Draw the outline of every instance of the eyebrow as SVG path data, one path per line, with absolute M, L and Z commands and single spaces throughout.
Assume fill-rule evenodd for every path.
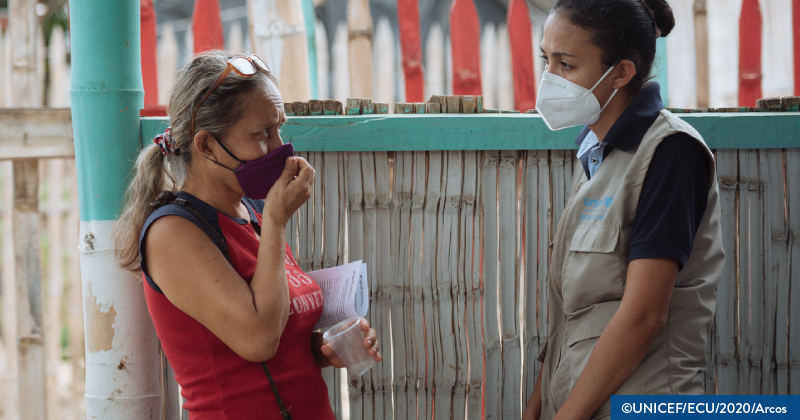
M 575 58 L 575 56 L 564 52 L 555 52 L 551 54 L 552 56 L 561 57 L 570 57 Z M 540 47 L 540 51 L 544 54 L 546 55 L 545 51 Z

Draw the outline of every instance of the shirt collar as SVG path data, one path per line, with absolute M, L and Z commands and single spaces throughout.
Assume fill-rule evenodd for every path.
M 656 82 L 649 82 L 644 87 L 642 91 L 636 95 L 632 101 L 612 126 L 604 138 L 604 143 L 608 144 L 623 151 L 629 151 L 640 143 L 644 135 L 654 123 L 660 112 L 664 107 L 660 94 L 660 85 Z M 579 147 L 590 130 L 588 125 L 583 127 L 575 142 Z

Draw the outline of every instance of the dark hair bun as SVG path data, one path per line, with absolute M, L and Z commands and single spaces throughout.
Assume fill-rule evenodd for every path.
M 654 13 L 655 23 L 661 32 L 661 37 L 666 37 L 671 32 L 675 25 L 675 20 L 672 9 L 666 0 L 644 0 Z

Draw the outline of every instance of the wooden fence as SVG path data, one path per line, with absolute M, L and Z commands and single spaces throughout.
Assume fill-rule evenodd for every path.
M 362 378 L 348 383 L 350 418 L 482 418 L 518 418 L 540 368 L 533 360 L 546 339 L 546 283 L 549 246 L 566 203 L 576 161 L 572 147 L 575 131 L 550 133 L 537 116 L 518 114 L 482 115 L 409 115 L 396 117 L 357 115 L 375 110 L 370 101 L 349 100 L 343 116 L 291 116 L 283 135 L 318 170 L 313 197 L 291 220 L 287 239 L 304 270 L 314 270 L 361 259 L 369 264 L 371 319 L 383 344 L 384 361 Z M 718 290 L 717 315 L 708 348 L 707 392 L 711 394 L 800 394 L 800 308 L 800 272 L 792 261 L 798 257 L 800 224 L 800 144 L 791 135 L 800 131 L 798 113 L 741 112 L 727 108 L 719 113 L 693 113 L 683 116 L 704 135 L 717 157 L 727 267 Z M 435 103 L 398 105 L 395 113 L 476 113 L 475 97 L 436 97 Z M 143 144 L 166 125 L 166 119 L 144 119 Z M 795 110 L 798 98 L 759 102 L 765 108 Z M 291 111 L 318 108 L 313 104 L 292 104 Z M 328 382 L 334 397 L 343 391 Z
M 38 247 L 41 251 L 42 301 L 43 314 L 41 334 L 44 338 L 44 355 L 47 392 L 45 401 L 38 402 L 46 405 L 53 419 L 69 420 L 82 418 L 83 394 L 83 324 L 78 249 L 78 218 L 77 181 L 73 159 L 53 158 L 39 160 L 33 171 L 14 176 L 11 161 L 0 161 L 0 190 L 2 194 L 0 213 L 2 258 L 0 264 L 3 282 L 2 321 L 4 345 L 0 349 L 0 356 L 3 381 L 0 385 L 4 396 L 1 406 L 3 418 L 19 418 L 19 393 L 18 384 L 16 327 L 18 316 L 17 293 L 14 288 L 15 269 L 20 266 L 19 255 L 15 256 L 12 232 L 12 206 L 21 199 L 14 196 L 14 181 L 19 185 L 38 185 L 35 190 L 36 202 L 34 206 L 40 233 Z
M 368 263 L 371 286 L 370 321 L 380 333 L 386 361 L 348 387 L 351 418 L 463 418 L 480 419 L 482 407 L 486 418 L 519 418 L 539 370 L 535 357 L 546 338 L 546 279 L 549 247 L 566 203 L 575 165 L 579 165 L 573 150 L 472 150 L 380 151 L 360 152 L 301 152 L 317 170 L 314 198 L 292 221 L 289 240 L 304 269 L 315 269 L 361 259 Z M 800 270 L 795 262 L 800 255 L 800 149 L 728 149 L 721 140 L 716 144 L 727 268 L 719 287 L 717 315 L 707 353 L 706 389 L 709 394 L 800 394 L 800 305 Z M 376 149 L 393 149 L 383 141 Z

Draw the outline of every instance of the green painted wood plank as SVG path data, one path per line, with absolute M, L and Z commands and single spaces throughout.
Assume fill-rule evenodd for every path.
M 293 143 L 296 151 L 412 151 L 435 150 L 556 150 L 577 149 L 574 140 L 581 128 L 572 128 L 554 132 L 549 130 L 537 114 L 421 114 L 399 115 L 385 115 L 290 117 L 282 130 L 283 141 Z M 696 113 L 678 115 L 698 129 L 711 149 L 792 148 L 800 148 L 800 113 L 761 113 Z M 143 145 L 152 144 L 152 138 L 167 126 L 166 118 L 142 118 L 142 131 Z

